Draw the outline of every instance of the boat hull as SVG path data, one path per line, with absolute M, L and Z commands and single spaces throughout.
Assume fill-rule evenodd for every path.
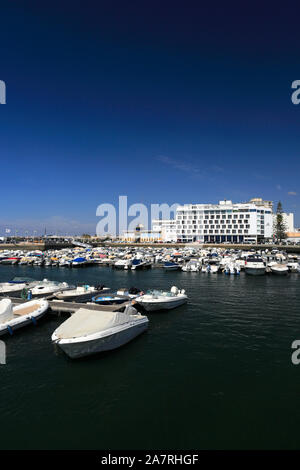
M 187 302 L 187 298 L 183 298 L 185 299 L 175 299 L 177 300 L 166 302 L 168 301 L 156 301 L 158 302 L 150 301 L 137 301 L 146 311 L 150 312 L 162 310 L 170 310 L 186 303 Z
M 125 328 L 117 332 L 91 340 L 76 341 L 72 342 L 65 340 L 61 340 L 56 342 L 61 349 L 72 359 L 80 358 L 119 348 L 120 347 L 126 344 L 145 331 L 148 327 L 148 320 L 136 325 Z
M 256 267 L 245 267 L 245 273 L 249 275 L 264 275 L 266 271 L 266 268 L 264 267 L 260 268 Z
M 8 334 L 12 334 L 14 331 L 24 327 L 32 324 L 36 325 L 37 320 L 44 316 L 48 308 L 48 302 L 44 302 L 43 306 L 40 308 L 40 312 L 33 314 L 24 315 L 24 316 L 17 318 L 15 318 L 5 324 L 0 324 L 0 336 L 2 336 Z
M 271 270 L 272 274 L 279 275 L 287 275 L 289 271 L 287 270 L 289 269 L 285 270 L 279 270 L 273 269 L 271 266 Z

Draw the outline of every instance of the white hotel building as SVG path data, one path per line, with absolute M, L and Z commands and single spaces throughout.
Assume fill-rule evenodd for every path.
M 249 202 L 241 203 L 234 203 L 230 200 L 219 201 L 219 204 L 185 204 L 177 207 L 175 218 L 170 220 L 160 219 L 152 221 L 152 230 L 144 230 L 143 227 L 137 227 L 135 231 L 124 232 L 123 236 L 123 240 L 132 241 L 147 241 L 182 242 L 184 243 L 195 242 L 205 243 L 210 242 L 218 243 L 231 242 L 235 243 L 248 242 L 255 242 L 265 239 L 271 239 L 273 236 L 273 224 L 274 216 L 272 210 L 274 204 L 270 201 L 265 201 L 260 198 L 253 198 Z M 293 224 L 293 214 L 284 214 L 286 224 L 289 232 Z
M 264 238 L 271 238 L 273 230 L 272 202 L 257 198 L 251 200 L 247 203 L 240 203 L 234 204 L 229 200 L 220 201 L 219 204 L 187 204 L 177 207 L 176 214 L 176 234 L 178 242 L 192 242 L 196 241 L 203 242 L 238 242 L 257 241 Z

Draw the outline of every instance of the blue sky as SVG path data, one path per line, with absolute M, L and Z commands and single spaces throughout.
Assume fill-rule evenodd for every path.
M 0 105 L 1 160 L 2 166 L 0 235 L 6 227 L 22 232 L 31 230 L 65 233 L 95 232 L 97 222 L 96 209 L 100 203 L 116 204 L 120 195 L 127 195 L 129 204 L 215 202 L 224 198 L 239 202 L 255 197 L 282 202 L 284 210 L 294 212 L 296 225 L 300 226 L 299 150 L 300 144 L 300 107 L 291 103 L 291 82 L 300 78 L 300 41 L 296 1 L 280 7 L 252 3 L 215 2 L 210 6 L 202 6 L 200 2 L 153 1 L 135 2 L 69 1 L 39 2 L 31 0 L 10 2 L 1 7 L 1 58 L 0 77 L 7 85 L 7 105 Z

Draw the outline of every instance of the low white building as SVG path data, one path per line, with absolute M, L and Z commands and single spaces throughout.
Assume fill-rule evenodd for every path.
M 157 220 L 152 220 L 152 230 L 155 232 L 160 232 L 161 236 L 161 241 L 166 242 L 176 242 L 177 240 L 176 224 L 176 220 L 174 219 L 155 219 Z
M 161 231 L 159 230 L 146 230 L 143 225 L 139 224 L 135 229 L 136 230 L 128 230 L 123 232 L 122 237 L 121 237 L 123 241 L 132 242 L 151 242 L 160 241 L 161 239 Z

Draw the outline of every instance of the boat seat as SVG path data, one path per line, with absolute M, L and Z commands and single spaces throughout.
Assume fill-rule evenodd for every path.
M 15 310 L 14 309 L 13 314 L 17 316 L 21 316 L 26 315 L 32 313 L 38 309 L 39 308 L 38 304 L 34 304 L 27 307 L 26 306 L 17 310 Z

